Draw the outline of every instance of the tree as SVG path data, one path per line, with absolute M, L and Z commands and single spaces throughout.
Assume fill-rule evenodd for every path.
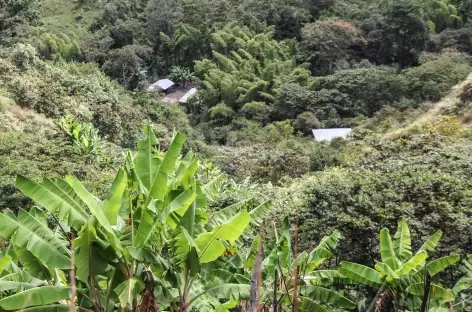
M 154 311 L 177 308 L 181 311 L 189 311 L 191 306 L 198 303 L 209 309 L 219 307 L 218 299 L 230 297 L 240 299 L 248 296 L 248 287 L 240 284 L 211 284 L 211 280 L 199 277 L 211 274 L 207 266 L 222 256 L 228 248 L 232 248 L 250 222 L 257 224 L 270 207 L 270 203 L 259 206 L 249 212 L 244 208 L 245 202 L 232 209 L 230 215 L 208 214 L 206 210 L 206 194 L 211 194 L 219 178 L 203 186 L 194 177 L 199 164 L 191 152 L 184 157 L 179 157 L 186 136 L 177 133 L 165 154 L 156 148 L 157 140 L 149 125 L 145 127 L 145 140 L 139 141 L 137 155 L 127 154 L 126 165 L 119 171 L 104 201 L 89 193 L 77 178 L 70 176 L 63 180 L 53 181 L 45 178 L 41 184 L 21 176 L 16 181 L 18 188 L 45 209 L 33 208 L 28 212 L 21 209 L 17 217 L 8 209 L 0 215 L 1 220 L 0 235 L 12 242 L 2 260 L 2 268 L 13 274 L 21 271 L 14 263 L 21 263 L 23 270 L 17 282 L 1 280 L 2 290 L 13 291 L 0 300 L 0 307 L 7 310 L 30 309 L 65 311 L 79 307 L 83 310 L 103 311 L 109 310 Z M 50 218 L 53 225 L 52 230 L 48 227 L 46 218 Z
M 328 20 L 326 21 L 318 21 L 304 26 L 302 31 L 301 54 L 303 60 L 311 63 L 312 72 L 323 74 L 331 74 L 336 66 L 336 62 L 344 59 L 349 56 L 351 49 L 357 49 L 362 48 L 364 41 L 359 30 L 351 23 Z
M 168 35 L 172 34 L 175 26 L 181 22 L 183 18 L 182 0 L 152 0 L 148 2 L 145 12 L 147 17 L 147 29 L 150 36 L 155 42 L 159 37 L 159 33 L 162 32 Z
M 0 0 L 0 44 L 4 45 L 9 43 L 22 32 L 22 28 L 28 25 L 36 25 L 39 20 L 39 2 L 36 0 Z
M 401 0 L 390 2 L 379 16 L 374 14 L 363 23 L 363 29 L 367 31 L 367 52 L 370 59 L 377 63 L 384 64 L 397 64 L 402 68 L 417 64 L 419 52 L 423 50 L 428 36 L 428 30 L 421 16 L 421 6 L 414 2 Z
M 391 68 L 375 67 L 369 67 L 365 68 L 353 69 L 336 72 L 334 75 L 319 78 L 313 88 L 317 91 L 312 101 L 312 105 L 310 110 L 314 111 L 326 109 L 325 107 L 333 107 L 341 117 L 353 117 L 360 114 L 370 116 L 384 106 L 393 104 L 395 101 L 399 101 L 405 94 L 405 83 L 402 76 L 397 74 Z
M 294 129 L 300 131 L 305 134 L 310 134 L 312 130 L 312 129 L 316 129 L 321 128 L 321 124 L 314 114 L 311 112 L 304 112 L 297 116 L 297 117 L 294 123 Z
M 146 62 L 152 50 L 147 46 L 135 45 L 127 45 L 120 49 L 111 50 L 106 57 L 106 60 L 102 67 L 102 69 L 105 73 L 130 89 L 133 90 L 137 88 L 140 82 L 147 78 L 147 66 Z
M 291 236 L 289 223 L 286 217 L 282 223 L 282 228 L 279 234 L 275 229 L 275 241 L 266 253 L 263 235 L 257 235 L 254 239 L 251 247 L 245 255 L 236 254 L 226 259 L 216 273 L 222 281 L 227 283 L 244 281 L 251 284 L 253 299 L 258 310 L 286 311 L 286 308 L 291 307 L 291 311 L 309 312 L 314 310 L 325 311 L 330 308 L 340 308 L 351 309 L 355 307 L 354 302 L 347 298 L 340 292 L 332 289 L 334 285 L 342 281 L 342 277 L 334 270 L 322 266 L 332 258 L 341 235 L 338 231 L 322 238 L 318 245 L 310 251 L 298 251 L 298 236 L 296 227 L 294 237 Z
M 380 251 L 381 261 L 377 262 L 374 269 L 350 262 L 341 262 L 339 273 L 355 283 L 359 283 L 374 288 L 377 292 L 374 303 L 376 311 L 380 311 L 391 303 L 394 311 L 401 311 L 406 308 L 411 311 L 433 311 L 441 307 L 447 307 L 449 302 L 454 301 L 454 296 L 451 290 L 446 289 L 432 280 L 437 274 L 459 261 L 460 256 L 456 254 L 446 256 L 427 262 L 426 260 L 434 251 L 443 233 L 439 230 L 428 238 L 414 255 L 411 249 L 412 243 L 407 221 L 403 218 L 399 223 L 393 242 L 388 230 L 385 228 L 380 231 Z
M 458 16 L 458 12 L 457 8 L 454 3 L 448 0 L 429 0 L 424 3 L 423 18 L 426 22 L 432 32 L 440 33 L 444 30 L 448 28 L 460 28 L 463 24 L 462 20 L 460 16 Z

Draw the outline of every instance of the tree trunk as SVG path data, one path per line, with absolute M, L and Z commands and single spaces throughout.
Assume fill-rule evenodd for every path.
M 274 275 L 274 282 L 273 299 L 273 312 L 277 312 L 278 308 L 278 292 L 277 294 L 278 288 L 278 282 L 279 277 L 278 276 L 278 271 L 276 267 Z
M 426 312 L 428 308 L 429 298 L 430 294 L 431 282 L 431 278 L 425 266 L 425 270 L 424 289 L 424 293 L 421 305 L 419 312 Z
M 262 236 L 260 238 L 258 246 L 258 250 L 251 280 L 250 299 L 250 312 L 260 312 L 260 302 L 259 304 L 260 297 L 259 293 L 260 291 L 260 287 L 262 280 L 262 261 L 263 257 Z
M 298 254 L 298 245 L 299 225 L 299 221 L 297 218 L 295 227 L 294 244 L 293 255 L 295 260 L 294 261 L 293 283 L 293 291 L 292 300 L 293 304 L 292 308 L 292 312 L 298 312 L 299 308 L 298 284 L 299 280 L 299 275 L 298 258 L 297 260 Z

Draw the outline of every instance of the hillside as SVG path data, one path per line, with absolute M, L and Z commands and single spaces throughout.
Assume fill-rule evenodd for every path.
M 472 312 L 472 4 L 467 0 L 376 1 L 220 0 L 108 0 L 104 1 L 0 0 L 0 311 L 253 312 Z M 312 129 L 352 128 L 350 137 L 317 142 L 312 134 Z M 198 91 L 184 103 L 168 103 L 162 99 L 195 86 Z M 171 89 L 148 90 L 159 78 L 173 81 Z

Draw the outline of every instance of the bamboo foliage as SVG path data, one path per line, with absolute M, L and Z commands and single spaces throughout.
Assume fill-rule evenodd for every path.
M 207 99 L 211 106 L 222 103 L 236 110 L 240 109 L 244 104 L 254 101 L 262 101 L 271 102 L 277 93 L 278 88 L 287 76 L 302 74 L 297 72 L 300 68 L 296 66 L 291 54 L 291 47 L 284 42 L 278 42 L 273 39 L 273 28 L 267 28 L 261 33 L 248 27 L 232 23 L 212 33 L 211 38 L 212 58 L 195 62 L 195 72 L 202 81 L 204 88 L 211 95 Z

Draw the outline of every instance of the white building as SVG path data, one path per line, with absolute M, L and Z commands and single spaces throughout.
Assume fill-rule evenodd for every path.
M 314 136 L 317 141 L 327 141 L 329 142 L 336 138 L 347 138 L 350 133 L 352 132 L 352 128 L 335 128 L 331 129 L 312 129 L 312 132 Z
M 187 103 L 188 100 L 198 92 L 197 88 L 192 88 L 178 101 L 183 104 Z
M 174 82 L 168 79 L 162 79 L 160 80 L 159 80 L 148 87 L 147 91 L 151 92 L 154 91 L 159 91 L 168 92 L 175 84 Z

